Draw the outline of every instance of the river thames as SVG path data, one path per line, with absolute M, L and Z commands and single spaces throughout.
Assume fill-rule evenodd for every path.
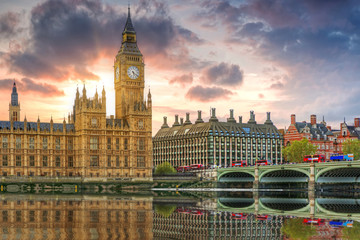
M 86 194 L 0 194 L 0 223 L 1 239 L 124 239 L 263 239 L 358 239 L 360 232 L 360 198 L 358 193 L 340 192 L 316 194 L 305 192 L 177 192 L 157 191 L 129 192 L 114 195 Z

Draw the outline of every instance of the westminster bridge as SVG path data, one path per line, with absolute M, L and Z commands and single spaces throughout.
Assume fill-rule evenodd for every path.
M 257 188 L 261 185 L 276 183 L 308 183 L 308 190 L 313 190 L 316 184 L 328 184 L 351 183 L 360 183 L 360 161 L 347 161 L 345 162 L 336 162 L 314 163 L 287 164 L 281 165 L 252 166 L 246 167 L 235 167 L 218 169 L 217 174 L 217 181 L 220 183 L 253 182 L 253 188 Z

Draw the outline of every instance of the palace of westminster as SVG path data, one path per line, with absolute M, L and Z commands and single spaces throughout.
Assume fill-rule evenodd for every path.
M 78 88 L 77 90 L 72 113 L 64 123 L 54 123 L 52 119 L 49 123 L 41 122 L 39 118 L 36 122 L 28 122 L 25 116 L 24 121 L 20 121 L 20 105 L 16 86 L 14 82 L 9 108 L 9 121 L 0 121 L 0 167 L 0 176 L 79 176 L 87 178 L 98 177 L 117 177 L 147 180 L 152 179 L 152 103 L 150 91 L 145 102 L 144 93 L 144 65 L 143 56 L 137 46 L 136 33 L 131 20 L 129 8 L 128 17 L 122 35 L 122 43 L 114 61 L 114 76 L 115 98 L 116 104 L 115 117 L 106 118 L 106 94 L 103 88 L 101 98 L 96 91 L 94 98 L 87 97 L 85 85 L 80 96 Z

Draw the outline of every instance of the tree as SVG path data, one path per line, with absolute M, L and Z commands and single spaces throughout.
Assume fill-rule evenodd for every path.
M 175 168 L 168 162 L 163 162 L 165 163 L 160 164 L 156 167 L 155 172 L 156 175 L 167 174 L 175 174 L 176 172 Z
M 350 240 L 354 240 L 359 239 L 360 233 L 360 223 L 354 221 L 353 226 L 352 228 L 346 227 L 344 227 L 342 231 L 343 237 L 343 239 Z
M 312 155 L 316 153 L 317 147 L 308 141 L 308 139 L 304 138 L 302 140 L 298 141 L 293 141 L 290 146 L 283 148 L 282 153 L 284 157 L 287 161 L 296 162 L 300 163 L 303 162 L 303 157 L 306 155 Z
M 347 139 L 342 145 L 344 155 L 345 154 L 354 154 L 354 160 L 358 160 L 360 157 L 360 140 L 356 139 Z
M 310 225 L 306 225 L 302 222 L 302 218 L 296 218 L 292 219 L 286 219 L 282 227 L 281 228 L 281 232 L 287 236 L 289 238 L 295 240 L 306 240 L 313 236 L 317 234 L 316 227 Z
M 168 217 L 176 210 L 177 206 L 175 205 L 168 205 L 156 204 L 155 207 L 155 212 L 161 215 L 166 218 Z

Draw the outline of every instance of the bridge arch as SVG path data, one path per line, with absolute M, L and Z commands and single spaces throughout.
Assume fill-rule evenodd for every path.
M 246 171 L 225 171 L 218 175 L 218 182 L 253 182 L 255 179 L 255 174 L 254 172 Z
M 340 182 L 355 183 L 360 183 L 360 166 L 352 167 L 350 163 L 349 166 L 333 166 L 322 169 L 317 173 L 315 177 L 315 181 L 318 183 Z
M 315 200 L 316 209 L 318 209 L 318 211 L 335 217 L 336 216 L 343 217 L 345 216 L 350 217 L 359 217 L 360 215 L 360 200 L 356 199 L 328 199 L 324 198 L 324 199 L 320 198 Z
M 223 209 L 244 210 L 251 210 L 255 209 L 255 202 L 253 198 L 219 198 L 218 201 L 218 206 Z
M 259 182 L 262 183 L 266 182 L 270 182 L 275 179 L 277 180 L 274 182 L 308 182 L 310 175 L 310 173 L 304 169 L 298 168 L 292 168 L 290 169 L 271 169 L 263 171 L 259 176 Z M 279 179 L 283 178 L 282 181 Z
M 307 199 L 270 199 L 264 198 L 266 199 L 259 199 L 259 209 L 263 209 L 270 213 L 274 213 L 283 212 L 290 213 L 309 212 L 310 207 L 309 203 Z

